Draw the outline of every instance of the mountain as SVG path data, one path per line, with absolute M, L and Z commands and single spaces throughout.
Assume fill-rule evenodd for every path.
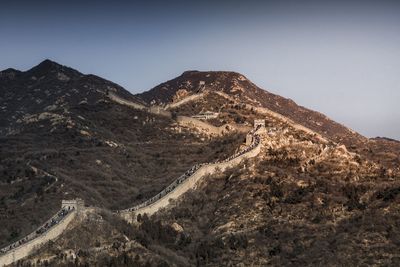
M 357 266 L 361 265 L 396 266 L 400 264 L 397 254 L 400 243 L 400 168 L 400 143 L 386 138 L 368 139 L 319 113 L 297 105 L 293 101 L 260 89 L 240 73 L 189 71 L 146 92 L 134 95 L 115 84 L 92 75 L 86 75 L 48 60 L 25 72 L 10 69 L 0 72 L 1 108 L 0 196 L 1 224 L 0 240 L 6 244 L 28 233 L 59 209 L 60 199 L 83 198 L 89 207 L 58 239 L 42 247 L 34 254 L 20 262 L 24 266 L 171 266 Z M 202 177 L 195 187 L 153 215 L 137 217 L 135 223 L 129 224 L 113 211 L 131 207 L 153 196 L 195 164 L 224 159 L 245 148 L 244 137 L 256 119 L 265 120 L 266 126 L 260 133 L 261 147 L 258 154 L 226 170 Z
M 190 71 L 182 73 L 182 75 L 174 79 L 161 84 L 152 89 L 137 96 L 148 103 L 170 103 L 177 100 L 181 96 L 186 97 L 190 95 L 207 91 L 216 91 L 225 93 L 238 100 L 243 103 L 254 105 L 256 107 L 263 107 L 280 114 L 325 136 L 332 139 L 336 142 L 341 142 L 348 144 L 356 142 L 365 138 L 344 126 L 333 121 L 322 114 L 300 106 L 291 100 L 268 92 L 258 87 L 241 74 L 233 72 L 211 72 Z
M 171 109 L 179 113 L 183 113 L 187 115 L 194 115 L 203 110 L 207 110 L 213 105 L 214 109 L 217 110 L 226 104 L 226 94 L 234 101 L 242 105 L 247 104 L 260 111 L 265 108 L 294 122 L 309 129 L 334 142 L 346 145 L 346 147 L 352 151 L 374 160 L 382 159 L 388 167 L 396 167 L 398 163 L 400 144 L 394 140 L 390 140 L 386 138 L 377 138 L 369 139 L 345 126 L 332 120 L 320 113 L 298 105 L 294 101 L 269 92 L 260 88 L 250 81 L 244 76 L 235 72 L 223 72 L 219 71 L 213 72 L 187 71 L 180 76 L 159 85 L 146 92 L 135 95 L 140 99 L 149 104 L 173 105 L 183 99 L 187 99 L 194 96 L 201 96 L 202 101 L 194 101 L 188 102 Z M 197 104 L 197 109 L 192 106 Z M 381 157 L 382 154 L 387 156 Z
M 234 133 L 218 138 L 210 138 L 178 124 L 172 119 L 125 106 L 111 100 L 108 95 L 117 96 L 131 102 L 142 104 L 125 89 L 113 83 L 93 75 L 85 75 L 77 71 L 48 60 L 25 72 L 10 70 L 0 72 L 0 198 L 0 223 L 3 227 L 0 231 L 0 242 L 2 246 L 27 234 L 32 231 L 59 209 L 61 199 L 79 197 L 85 200 L 88 204 L 109 209 L 125 208 L 159 192 L 174 179 L 196 162 L 201 162 L 225 157 L 231 153 L 243 139 L 243 135 Z M 224 142 L 232 142 L 232 147 L 223 146 Z
M 10 69 L 0 72 L 0 98 L 2 105 L 2 114 L 0 124 L 0 134 L 7 134 L 11 131 L 18 131 L 20 125 L 16 123 L 24 119 L 31 114 L 45 111 L 49 112 L 59 109 L 67 109 L 80 103 L 84 104 L 93 105 L 98 101 L 102 101 L 107 90 L 130 100 L 135 101 L 134 97 L 122 87 L 93 75 L 85 75 L 73 69 L 58 64 L 50 60 L 46 60 L 26 72 L 17 71 Z

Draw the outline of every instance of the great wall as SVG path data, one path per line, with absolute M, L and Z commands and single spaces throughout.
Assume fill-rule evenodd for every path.
M 229 131 L 235 130 L 241 132 L 248 132 L 251 128 L 247 126 L 236 125 L 232 124 L 225 124 L 219 127 L 206 123 L 199 119 L 194 117 L 184 116 L 177 116 L 175 121 L 179 124 L 190 127 L 195 128 L 200 131 L 209 135 L 221 135 Z M 130 101 L 120 97 L 115 94 L 111 92 L 107 92 L 107 97 L 111 100 L 115 102 L 132 108 L 142 110 L 154 114 L 164 116 L 170 118 L 172 117 L 172 112 L 167 109 L 176 107 L 204 96 L 204 94 L 198 94 L 187 97 L 175 103 L 166 105 L 166 107 L 158 106 L 150 106 L 148 107 L 141 104 Z
M 237 165 L 244 159 L 257 156 L 261 149 L 260 136 L 256 133 L 261 129 L 265 129 L 265 120 L 255 120 L 253 129 L 246 135 L 246 149 L 243 150 L 221 162 L 217 162 L 198 164 L 194 166 L 177 179 L 155 196 L 144 202 L 133 207 L 114 212 L 129 222 L 134 223 L 138 215 L 146 213 L 150 215 L 169 205 L 171 201 L 178 198 L 190 189 L 194 188 L 199 181 L 204 177 Z M 65 231 L 68 225 L 84 208 L 83 204 L 80 200 L 62 201 L 62 211 L 67 207 L 72 208 L 68 213 L 40 235 L 36 232 L 44 227 L 43 226 L 52 221 L 58 215 L 56 214 L 34 232 L 14 243 L 7 246 L 0 250 L 0 266 L 4 266 L 17 261 L 29 255 L 47 242 L 55 239 Z M 202 93 L 190 96 L 166 107 L 156 106 L 147 106 L 124 99 L 111 92 L 107 92 L 107 97 L 114 102 L 151 113 L 171 118 L 172 114 L 168 109 L 181 105 L 205 96 Z M 203 132 L 210 135 L 220 135 L 230 130 L 234 130 L 244 132 L 250 128 L 235 126 L 229 124 L 218 127 L 211 125 L 193 117 L 181 116 L 177 116 L 176 120 L 179 124 L 194 127 Z M 260 114 L 271 116 L 288 124 L 296 129 L 315 136 L 324 142 L 328 142 L 325 138 L 311 130 L 301 125 L 296 124 L 291 120 L 266 108 L 258 107 L 246 104 L 247 109 L 254 109 Z M 232 97 L 222 92 L 215 92 L 219 95 L 229 100 L 234 100 Z
M 82 211 L 85 208 L 82 200 L 78 199 L 76 200 L 66 200 L 62 201 L 62 208 L 54 215 L 42 225 L 30 234 L 19 240 L 1 249 L 0 250 L 0 267 L 14 263 L 27 256 L 49 241 L 55 239 L 65 231 L 70 222 L 74 220 Z
M 198 164 L 194 166 L 177 179 L 155 196 L 142 203 L 127 209 L 121 210 L 114 212 L 132 224 L 136 221 L 136 217 L 140 214 L 146 214 L 150 215 L 169 205 L 171 201 L 178 198 L 191 189 L 204 177 L 227 169 L 238 165 L 243 159 L 250 158 L 257 156 L 261 149 L 260 137 L 258 133 L 261 129 L 265 130 L 265 120 L 254 120 L 254 128 L 246 135 L 246 148 L 225 160 L 221 162 L 217 162 Z M 36 231 L 14 243 L 7 246 L 0 250 L 0 266 L 4 266 L 10 264 L 30 255 L 36 250 L 47 242 L 55 239 L 65 231 L 70 222 L 74 220 L 81 211 L 85 209 L 83 204 L 80 200 L 62 201 L 62 211 L 66 207 L 73 208 L 55 224 L 42 233 L 38 235 Z M 168 109 L 181 105 L 199 98 L 204 97 L 203 93 L 188 97 L 166 107 L 156 106 L 147 106 L 127 100 L 118 96 L 111 92 L 107 92 L 107 97 L 114 102 L 151 113 L 171 118 L 172 114 Z M 177 116 L 176 120 L 179 124 L 194 127 L 203 132 L 210 135 L 220 135 L 230 130 L 234 130 L 243 132 L 248 131 L 249 127 L 241 127 L 229 124 L 218 127 L 211 125 L 193 117 L 181 116 Z M 319 134 L 303 126 L 298 124 L 287 118 L 266 108 L 245 104 L 246 109 L 255 109 L 259 114 L 271 116 L 290 125 L 296 129 L 315 136 L 326 144 L 327 140 Z M 215 92 L 219 95 L 229 100 L 234 100 L 232 97 L 222 92 Z M 44 225 L 54 219 L 57 214 L 51 218 Z M 44 228 L 42 224 L 38 229 Z
M 222 161 L 209 163 L 197 164 L 190 169 L 155 196 L 142 203 L 131 208 L 114 212 L 129 222 L 133 224 L 139 214 L 146 214 L 150 215 L 169 205 L 171 200 L 176 199 L 192 188 L 204 177 L 237 165 L 243 160 L 257 156 L 261 149 L 260 137 L 258 133 L 266 125 L 260 120 L 256 120 L 254 127 L 247 135 L 246 140 L 246 148 Z M 17 262 L 17 261 L 30 255 L 49 241 L 54 240 L 58 237 L 66 230 L 68 226 L 85 208 L 82 200 L 79 199 L 75 200 L 63 200 L 61 210 L 53 216 L 45 223 L 32 233 L 19 240 L 0 249 L 0 266 L 5 266 Z
M 111 92 L 107 95 L 109 99 L 123 105 L 125 105 L 136 109 L 145 110 L 151 113 L 165 116 L 172 117 L 172 113 L 168 110 L 177 107 L 181 105 L 205 97 L 209 92 L 203 89 L 203 92 L 188 96 L 174 103 L 169 104 L 164 107 L 158 106 L 154 106 L 148 107 L 122 98 L 116 95 Z M 294 129 L 299 130 L 308 134 L 313 135 L 323 143 L 330 143 L 327 139 L 320 134 L 302 125 L 295 122 L 291 119 L 271 110 L 267 108 L 248 104 L 244 104 L 244 107 L 249 110 L 253 110 L 262 115 L 270 116 L 293 127 Z M 243 131 L 243 128 L 236 125 L 224 125 L 220 127 L 216 127 L 205 123 L 193 117 L 182 116 L 178 116 L 177 121 L 184 125 L 192 125 L 204 131 L 214 135 L 218 135 L 225 132 L 227 126 L 239 131 Z M 212 92 L 230 101 L 236 102 L 236 99 L 229 95 L 221 91 L 214 91 Z
M 231 167 L 238 165 L 243 159 L 255 157 L 259 154 L 261 147 L 260 137 L 257 133 L 257 131 L 262 128 L 256 124 L 254 130 L 250 132 L 247 138 L 252 137 L 251 143 L 243 150 L 222 161 L 213 162 L 211 163 L 197 164 L 190 169 L 155 196 L 140 204 L 130 208 L 116 212 L 119 214 L 126 220 L 131 223 L 134 223 L 138 214 L 146 214 L 151 215 L 163 208 L 169 205 L 170 201 L 178 198 L 190 189 L 194 188 L 198 181 L 207 175 L 211 175 L 217 172 L 223 171 Z

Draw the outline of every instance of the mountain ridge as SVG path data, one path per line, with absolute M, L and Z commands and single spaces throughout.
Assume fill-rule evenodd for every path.
M 61 199 L 82 198 L 89 206 L 87 215 L 73 222 L 70 227 L 60 238 L 20 263 L 29 265 L 45 259 L 54 265 L 66 265 L 70 262 L 93 265 L 117 264 L 156 265 L 233 265 L 246 262 L 250 265 L 290 265 L 294 262 L 309 265 L 318 262 L 357 265 L 354 259 L 368 259 L 368 263 L 388 265 L 389 259 L 375 258 L 375 250 L 363 245 L 368 241 L 379 244 L 379 252 L 395 255 L 398 234 L 396 205 L 399 193 L 400 144 L 386 139 L 366 139 L 335 124 L 324 115 L 299 107 L 292 101 L 264 91 L 238 73 L 189 71 L 146 92 L 134 95 L 117 85 L 93 75 L 78 75 L 50 62 L 45 62 L 33 71 L 45 75 L 41 79 L 26 72 L 14 79 L 0 79 L 1 118 L 0 185 L 0 224 L 5 226 L 0 232 L 0 239 L 5 244 L 29 233 L 58 209 Z M 237 153 L 244 147 L 245 135 L 229 127 L 250 128 L 258 118 L 265 124 L 258 155 L 231 169 L 205 177 L 194 188 L 170 203 L 154 215 L 138 217 L 133 225 L 127 225 L 109 211 L 131 207 L 156 195 L 191 166 L 220 160 Z M 201 130 L 196 122 L 224 130 L 216 134 Z M 328 140 L 319 139 L 316 133 L 325 136 Z M 323 124 L 317 127 L 308 120 Z M 143 103 L 145 108 L 133 104 Z M 189 121 L 183 125 L 182 117 Z M 115 102 L 114 93 L 120 98 Z M 165 117 L 160 111 L 170 114 Z M 350 258 L 346 251 L 352 251 Z
M 260 88 L 250 81 L 242 74 L 235 72 L 213 71 L 188 71 L 177 77 L 164 83 L 158 85 L 150 90 L 136 95 L 148 103 L 164 104 L 173 102 L 173 97 L 181 90 L 185 90 L 189 94 L 197 93 L 206 88 L 212 91 L 221 91 L 237 97 L 246 97 L 251 98 L 256 106 L 264 107 L 287 117 L 320 133 L 334 139 L 339 142 L 343 141 L 348 144 L 356 139 L 361 139 L 365 137 L 332 120 L 322 113 L 308 109 L 302 106 L 297 105 L 294 101 L 269 92 Z M 316 120 L 312 123 L 309 123 L 310 120 Z M 201 81 L 204 85 L 200 86 Z
M 180 89 L 179 87 L 182 83 L 192 77 L 195 83 L 199 81 L 216 81 L 215 76 L 226 76 L 225 79 L 239 79 L 239 80 L 249 84 L 252 90 L 256 89 L 267 93 L 269 98 L 282 102 L 286 102 L 285 107 L 291 106 L 297 112 L 303 112 L 307 111 L 315 113 L 322 118 L 329 120 L 346 128 L 360 136 L 363 137 L 362 135 L 341 124 L 334 121 L 321 112 L 312 110 L 300 105 L 297 105 L 296 102 L 289 98 L 285 98 L 275 93 L 271 93 L 265 90 L 260 88 L 250 81 L 247 77 L 240 73 L 235 71 L 209 71 L 187 70 L 177 77 L 169 80 L 158 85 L 149 90 L 140 93 L 134 94 L 125 89 L 124 90 L 123 96 L 132 99 L 132 96 L 136 96 L 135 101 L 142 100 L 141 104 L 145 103 L 150 104 L 153 100 L 153 104 L 165 104 L 173 102 L 172 96 Z M 94 74 L 83 74 L 75 69 L 58 63 L 50 59 L 45 59 L 37 65 L 25 71 L 17 70 L 13 68 L 8 68 L 4 70 L 0 71 L 0 77 L 11 73 L 31 75 L 43 73 L 53 72 L 60 70 L 68 71 L 87 79 L 100 79 L 111 84 L 116 87 L 124 89 L 120 85 L 100 77 Z M 168 86 L 171 91 L 163 99 L 163 94 L 159 92 L 161 88 Z M 226 91 L 233 85 L 228 83 L 229 84 L 222 87 L 217 90 Z M 161 98 L 157 99 L 152 98 L 153 91 L 154 92 L 160 93 Z M 393 138 L 381 137 L 388 140 L 400 141 Z M 277 112 L 276 108 L 270 110 Z M 270 104 L 268 108 L 272 108 Z M 376 137 L 378 140 L 380 137 Z M 189 89 L 185 87 L 184 89 Z
M 0 225 L 7 225 L 0 233 L 0 241 L 8 242 L 34 229 L 52 213 L 59 209 L 59 202 L 62 197 L 81 197 L 88 203 L 110 208 L 125 207 L 159 191 L 180 173 L 193 164 L 195 160 L 203 161 L 221 158 L 232 152 L 235 147 L 220 147 L 226 139 L 235 144 L 242 141 L 243 136 L 234 134 L 222 137 L 209 138 L 177 124 L 171 119 L 121 105 L 111 100 L 107 94 L 113 93 L 132 101 L 140 101 L 124 89 L 116 84 L 92 75 L 84 75 L 47 61 L 11 79 L 0 77 L 0 142 L 2 148 L 0 152 L 0 208 L 1 212 Z M 32 73 L 43 73 L 43 78 L 37 77 Z M 41 209 L 38 203 L 45 205 L 47 209 Z M 172 148 L 168 144 L 175 144 Z M 202 146 L 209 143 L 209 147 Z

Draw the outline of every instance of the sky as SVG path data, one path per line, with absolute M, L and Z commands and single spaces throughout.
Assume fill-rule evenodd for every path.
M 223 70 L 240 72 L 260 87 L 268 91 L 292 99 L 301 105 L 320 112 L 368 137 L 383 136 L 400 140 L 400 109 L 398 105 L 400 98 L 400 1 L 379 0 L 375 1 L 322 1 L 250 1 L 225 0 L 221 1 L 75 1 L 18 1 L 0 0 L 0 69 L 13 68 L 21 70 L 27 70 L 47 58 L 85 73 L 92 73 L 117 83 L 133 93 L 143 92 L 188 70 Z

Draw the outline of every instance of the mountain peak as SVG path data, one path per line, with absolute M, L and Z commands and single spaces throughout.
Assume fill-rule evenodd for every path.
M 56 67 L 60 66 L 61 67 L 62 65 L 56 62 L 49 59 L 46 59 L 44 60 L 36 66 L 49 67 Z
M 234 71 L 203 71 L 193 70 L 189 70 L 183 72 L 180 77 L 206 77 L 221 78 L 228 77 L 232 79 L 233 78 L 246 77 L 242 74 Z
M 3 73 L 17 73 L 22 72 L 13 68 L 8 68 L 0 72 Z
M 29 70 L 29 72 L 36 71 L 50 71 L 54 69 L 59 69 L 63 67 L 62 65 L 49 59 L 46 59 L 40 63 Z
M 241 91 L 254 89 L 255 86 L 243 75 L 237 72 L 229 71 L 204 71 L 190 70 L 184 72 L 179 76 L 173 79 L 163 83 L 146 92 L 140 94 L 140 98 L 148 103 L 155 103 L 162 104 L 169 103 L 175 99 L 177 94 L 196 94 L 202 92 L 206 89 L 210 91 L 219 91 L 226 92 L 230 94 Z M 239 88 L 241 90 L 235 90 Z
M 21 73 L 22 72 L 13 68 L 9 68 L 7 69 L 6 69 L 2 71 L 0 71 L 0 78 L 5 77 L 9 79 L 13 79 Z
M 69 76 L 73 76 L 78 75 L 76 76 L 81 76 L 81 73 L 76 70 L 58 63 L 49 59 L 46 59 L 40 63 L 26 72 L 30 74 L 30 75 L 37 76 L 44 76 L 49 74 L 50 73 L 63 73 L 68 75 Z

